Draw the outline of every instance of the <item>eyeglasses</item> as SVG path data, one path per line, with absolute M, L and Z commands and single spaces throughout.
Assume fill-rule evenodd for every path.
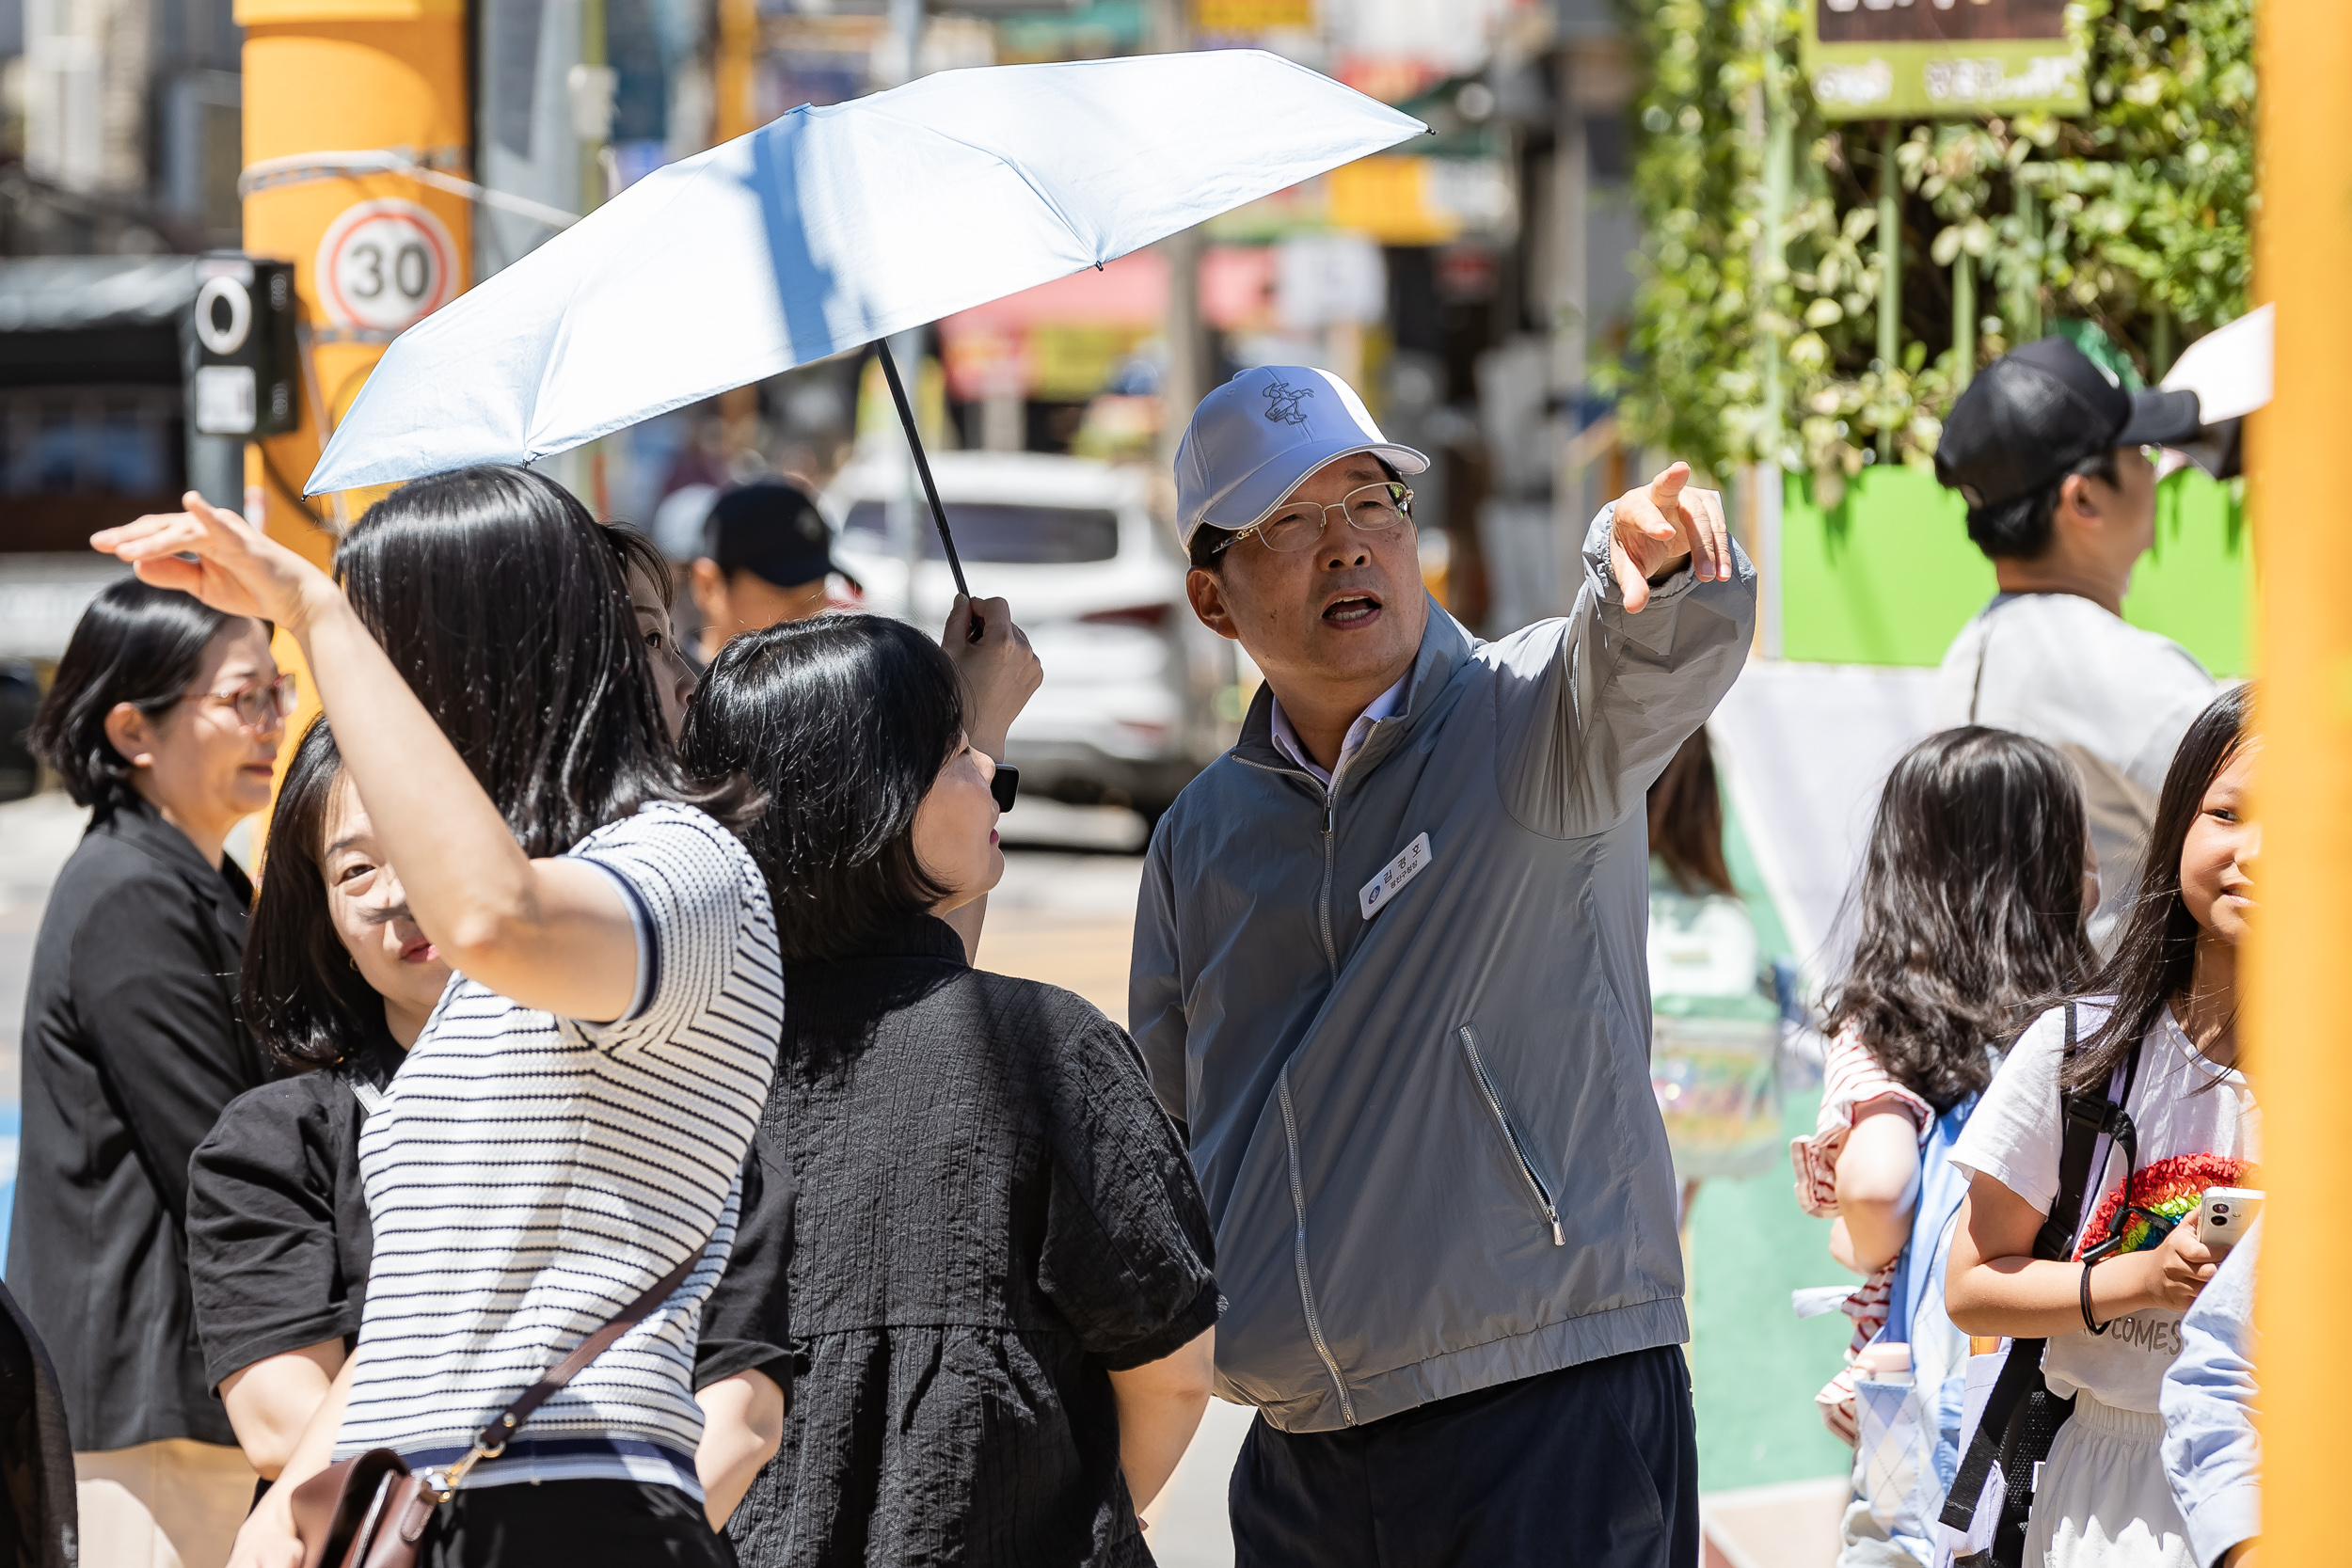
M 267 684 L 249 684 L 231 691 L 202 693 L 202 700 L 233 709 L 241 727 L 251 730 L 264 729 L 292 716 L 298 705 L 298 685 L 294 674 L 283 672 Z
M 1312 548 L 1327 526 L 1329 513 L 1338 510 L 1353 529 L 1365 533 L 1385 532 L 1409 521 L 1413 492 L 1402 483 L 1391 482 L 1362 486 L 1346 494 L 1339 503 L 1321 504 L 1298 501 L 1285 503 L 1274 515 L 1235 532 L 1218 550 L 1219 555 L 1253 532 L 1271 550 L 1287 554 Z

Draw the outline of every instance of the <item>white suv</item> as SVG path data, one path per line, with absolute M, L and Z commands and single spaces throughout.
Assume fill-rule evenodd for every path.
M 931 455 L 933 473 L 965 573 L 976 596 L 1008 598 L 1043 665 L 1043 685 L 1010 731 L 1009 759 L 1022 770 L 1022 791 L 1074 802 L 1131 805 L 1154 822 L 1189 779 L 1231 743 L 1233 726 L 1218 720 L 1219 698 L 1234 682 L 1232 646 L 1199 625 L 1184 597 L 1185 562 L 1151 515 L 1143 474 L 1088 460 L 1042 454 L 950 451 Z M 907 549 L 891 535 L 890 502 L 915 483 L 902 457 L 886 452 L 845 467 L 820 499 L 839 533 L 834 559 L 861 582 L 871 607 L 893 613 L 906 609 Z M 913 516 L 925 554 L 915 569 L 913 618 L 935 634 L 956 592 L 918 483 Z

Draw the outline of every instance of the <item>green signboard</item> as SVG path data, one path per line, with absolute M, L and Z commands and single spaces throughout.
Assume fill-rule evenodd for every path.
M 2088 111 L 2082 51 L 2065 25 L 2065 0 L 1806 0 L 1803 62 L 1820 110 L 1829 119 L 1962 117 L 2032 109 L 2076 115 Z

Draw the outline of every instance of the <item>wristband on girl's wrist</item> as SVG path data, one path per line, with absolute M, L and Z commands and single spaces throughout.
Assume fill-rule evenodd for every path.
M 2086 1330 L 2094 1335 L 2104 1335 L 2109 1324 L 2097 1322 L 2093 1313 L 2090 1284 L 2090 1276 L 2093 1263 L 2085 1261 L 2080 1282 L 2080 1308 Z

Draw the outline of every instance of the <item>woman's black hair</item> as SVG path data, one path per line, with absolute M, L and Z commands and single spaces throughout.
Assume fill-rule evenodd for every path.
M 943 651 L 921 632 L 895 619 L 863 614 L 831 614 L 738 636 L 721 651 L 687 709 L 680 747 L 690 769 L 708 778 L 740 770 L 767 799 L 763 814 L 739 831 L 769 881 L 782 955 L 787 964 L 825 961 L 857 950 L 890 925 L 930 908 L 948 892 L 920 863 L 912 836 L 917 809 L 956 749 L 965 720 L 961 685 Z
M 1647 823 L 1651 853 L 1662 861 L 1672 880 L 1686 895 L 1738 895 L 1724 857 L 1721 799 L 1708 734 L 1704 725 L 1685 740 L 1647 793 Z
M 2197 817 L 2205 792 L 2249 740 L 2254 691 L 2249 682 L 2222 692 L 2192 721 L 2170 762 L 2143 852 L 2138 888 L 2116 947 L 2084 990 L 2087 996 L 2114 998 L 2105 1019 L 2085 1037 L 2060 1078 L 2069 1089 L 2105 1088 L 2129 1051 L 2153 1026 L 2164 1006 L 2190 984 L 2200 927 L 2182 895 L 2181 863 L 2188 832 Z
M 625 585 L 631 570 L 644 575 L 658 591 L 664 610 L 675 608 L 675 583 L 667 559 L 650 538 L 631 525 L 624 522 L 611 522 L 603 525 L 604 534 L 622 569 Z
M 92 808 L 98 820 L 136 799 L 129 765 L 105 736 L 105 718 L 119 704 L 129 703 L 155 721 L 186 697 L 201 673 L 208 645 L 235 619 L 181 593 L 125 578 L 102 590 L 76 624 L 27 737 L 31 749 L 59 775 L 75 804 Z
M 258 1040 L 287 1065 L 299 1069 L 331 1066 L 344 1059 L 354 1042 L 384 1029 L 383 998 L 367 983 L 339 935 L 329 907 L 324 863 L 328 812 L 344 768 L 327 721 L 322 716 L 307 729 L 288 763 L 268 829 L 266 863 L 247 931 L 242 968 L 242 1017 Z
M 1833 1034 L 1851 1027 L 1887 1074 L 1942 1112 L 1984 1088 L 1992 1075 L 1988 1046 L 2005 1046 L 2042 1006 L 2077 987 L 2094 958 L 2085 929 L 2086 810 L 2075 770 L 2055 749 L 2026 736 L 1979 725 L 1931 735 L 1906 753 L 1890 771 L 1874 818 L 1864 870 L 1850 909 L 1858 940 L 1830 999 L 1826 1028 Z
M 488 465 L 412 481 L 371 507 L 337 550 L 337 572 L 351 604 L 534 858 L 561 854 L 593 831 L 657 800 L 686 800 L 734 827 L 749 804 L 741 780 L 716 777 L 699 785 L 686 780 L 670 745 L 615 546 L 578 499 L 548 479 L 522 468 Z

